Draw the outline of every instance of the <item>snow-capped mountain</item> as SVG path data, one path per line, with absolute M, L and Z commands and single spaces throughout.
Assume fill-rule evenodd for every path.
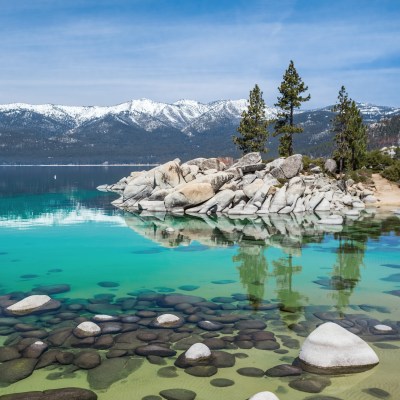
M 87 162 L 122 161 L 126 162 L 161 161 L 176 156 L 183 158 L 205 155 L 238 155 L 231 139 L 235 134 L 242 112 L 247 108 L 247 100 L 220 100 L 205 104 L 192 100 L 180 100 L 172 104 L 157 102 L 147 99 L 138 99 L 112 106 L 93 106 L 79 107 L 47 104 L 43 105 L 33 105 L 20 103 L 0 105 L 0 163 L 17 162 L 46 162 L 50 159 L 54 162 Z M 306 151 L 314 155 L 322 155 L 329 152 L 330 135 L 329 124 L 333 115 L 330 107 L 306 111 L 296 112 L 296 122 L 304 126 L 304 133 L 295 137 L 295 144 L 299 151 Z M 382 118 L 400 114 L 400 108 L 378 106 L 359 103 L 359 107 L 366 123 L 379 122 Z M 277 112 L 275 108 L 266 107 L 266 118 L 274 118 Z M 270 140 L 271 156 L 275 154 L 277 139 Z

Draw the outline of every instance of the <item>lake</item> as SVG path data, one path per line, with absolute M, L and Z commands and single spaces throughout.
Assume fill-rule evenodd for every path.
M 8 384 L 0 379 L 0 394 L 74 386 L 93 389 L 101 400 L 156 399 L 161 390 L 180 388 L 195 391 L 198 400 L 220 399 L 245 400 L 256 392 L 268 390 L 277 394 L 281 400 L 324 399 L 349 399 L 398 398 L 400 389 L 398 359 L 400 355 L 400 235 L 400 219 L 389 210 L 367 210 L 357 219 L 346 218 L 344 227 L 320 227 L 317 215 L 276 216 L 272 215 L 261 218 L 196 217 L 142 214 L 124 214 L 109 204 L 117 195 L 97 191 L 96 186 L 117 181 L 131 172 L 133 167 L 0 167 L 0 297 L 11 293 L 11 299 L 21 299 L 29 293 L 48 293 L 62 304 L 58 310 L 14 319 L 0 313 L 0 345 L 17 348 L 23 353 L 21 342 L 39 338 L 50 345 L 50 350 L 73 354 L 76 360 L 79 353 L 91 351 L 101 356 L 101 366 L 91 369 L 79 368 L 72 361 L 39 367 L 27 378 Z M 379 356 L 380 364 L 371 370 L 357 374 L 323 377 L 311 374 L 303 374 L 325 387 L 319 396 L 292 388 L 289 384 L 300 377 L 273 378 L 259 373 L 279 364 L 292 364 L 305 337 L 320 324 L 329 320 L 340 323 L 364 338 Z M 213 376 L 199 377 L 173 365 L 178 356 L 195 342 L 207 342 L 219 355 L 217 366 L 206 373 Z M 102 324 L 103 334 L 94 341 L 79 341 L 70 333 L 79 323 L 98 314 L 114 315 L 115 321 Z M 184 324 L 173 329 L 156 329 L 153 318 L 164 313 L 179 315 Z M 377 334 L 372 327 L 381 323 L 394 327 L 391 334 Z M 63 341 L 53 339 L 59 332 L 67 332 Z M 159 347 L 152 355 L 148 343 Z M 173 350 L 170 356 L 164 356 L 163 349 Z M 201 324 L 209 319 L 214 326 Z

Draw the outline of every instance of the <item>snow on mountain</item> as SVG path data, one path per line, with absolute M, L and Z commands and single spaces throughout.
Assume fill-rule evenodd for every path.
M 34 105 L 19 103 L 0 105 L 0 113 L 9 117 L 18 117 L 22 114 L 36 114 L 59 122 L 72 124 L 72 132 L 82 125 L 111 116 L 117 118 L 126 123 L 136 124 L 145 130 L 150 132 L 160 128 L 173 128 L 189 134 L 194 129 L 200 132 L 206 130 L 209 124 L 221 120 L 231 119 L 236 122 L 247 105 L 247 100 L 243 99 L 237 100 L 220 100 L 205 104 L 192 100 L 180 100 L 171 104 L 157 102 L 147 99 L 138 99 L 112 106 L 67 106 L 47 104 L 41 105 Z M 268 117 L 275 115 L 275 109 L 267 108 L 266 113 Z

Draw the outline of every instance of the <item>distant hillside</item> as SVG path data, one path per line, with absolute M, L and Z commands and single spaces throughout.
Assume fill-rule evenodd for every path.
M 383 118 L 380 122 L 374 123 L 369 126 L 369 132 L 370 144 L 371 148 L 381 148 L 387 146 L 400 146 L 400 115 L 396 115 L 390 118 Z
M 40 105 L 18 104 L 0 105 L 0 163 L 79 163 L 128 162 L 162 162 L 178 157 L 184 160 L 201 156 L 231 156 L 235 157 L 239 155 L 231 140 L 236 131 L 242 112 L 247 106 L 247 100 L 222 100 L 204 104 L 191 100 L 183 100 L 170 104 L 155 102 L 144 98 L 109 107 L 77 107 L 54 105 Z M 325 156 L 330 154 L 332 149 L 332 135 L 330 131 L 330 122 L 333 117 L 330 106 L 326 108 L 296 112 L 295 121 L 304 127 L 304 133 L 295 136 L 295 151 L 314 156 Z M 400 109 L 388 107 L 359 104 L 365 123 L 375 124 L 385 118 L 400 114 Z M 277 155 L 278 139 L 270 137 L 268 158 Z M 373 137 L 373 147 L 387 140 L 377 131 Z M 273 118 L 278 110 L 274 108 L 266 108 L 267 118 Z

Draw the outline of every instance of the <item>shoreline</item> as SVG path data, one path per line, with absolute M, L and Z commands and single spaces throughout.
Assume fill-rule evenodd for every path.
M 16 165 L 12 164 L 0 164 L 1 167 L 115 167 L 126 166 L 143 167 L 154 166 L 158 166 L 161 164 L 155 163 L 153 164 L 105 164 L 107 165 L 101 164 L 20 164 Z

